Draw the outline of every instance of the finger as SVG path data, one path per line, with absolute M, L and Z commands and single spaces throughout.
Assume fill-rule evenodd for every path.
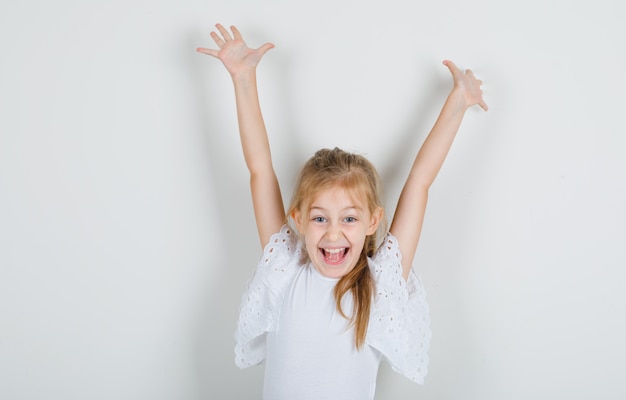
M 485 111 L 488 111 L 488 107 L 486 103 L 482 100 L 479 102 L 479 106 Z
M 232 40 L 232 38 L 229 32 L 220 24 L 216 24 L 216 27 L 221 34 L 225 42 L 228 42 Z
M 218 51 L 213 49 L 203 48 L 197 48 L 196 51 L 200 53 L 212 56 L 216 58 L 218 58 Z
M 444 60 L 443 63 L 450 71 L 453 75 L 454 75 L 459 72 L 459 70 L 458 68 L 452 61 L 448 60 Z
M 234 25 L 230 27 L 230 28 L 233 34 L 235 40 L 236 39 L 242 39 L 242 36 L 239 30 L 238 30 Z
M 217 33 L 213 32 L 211 32 L 210 35 L 218 46 L 220 48 L 222 48 L 225 44 L 224 40 L 222 40 Z
M 261 55 L 263 55 L 269 50 L 275 47 L 274 44 L 268 42 L 261 46 L 257 51 L 259 51 Z

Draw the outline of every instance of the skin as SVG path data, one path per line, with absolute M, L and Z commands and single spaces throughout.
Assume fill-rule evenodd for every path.
M 298 230 L 304 237 L 306 248 L 312 263 L 319 272 L 327 277 L 336 278 L 342 277 L 354 268 L 363 249 L 366 236 L 374 234 L 382 218 L 383 210 L 378 209 L 371 213 L 368 206 L 353 196 L 342 187 L 332 187 L 318 193 L 315 197 L 308 212 L 297 211 L 293 216 Z M 338 253 L 333 257 L 328 255 L 333 252 Z
M 218 23 L 211 36 L 219 49 L 200 48 L 196 51 L 220 59 L 231 76 L 234 85 L 241 143 L 246 163 L 249 170 L 254 210 L 261 246 L 265 245 L 273 234 L 285 223 L 284 208 L 277 178 L 272 165 L 269 142 L 258 99 L 256 80 L 256 67 L 266 52 L 275 46 L 268 42 L 256 49 L 248 48 L 236 26 L 231 26 L 229 31 Z M 403 277 L 408 279 L 421 233 L 429 190 L 446 158 L 467 109 L 477 104 L 486 111 L 488 107 L 483 99 L 481 87 L 482 82 L 475 77 L 471 70 L 462 71 L 451 61 L 445 59 L 444 64 L 452 74 L 453 86 L 434 125 L 418 152 L 411 168 L 397 204 L 390 231 L 397 239 L 402 255 Z M 315 232 L 315 238 L 308 239 L 309 232 L 305 229 L 305 241 L 310 241 L 311 250 L 318 249 L 320 244 L 326 245 L 323 233 Z M 338 268 L 327 272 L 335 276 L 349 271 L 349 264 L 346 269 Z M 331 229 L 338 229 L 336 210 L 327 210 L 333 211 Z M 350 235 L 351 244 L 363 243 Z M 361 229 L 359 235 L 365 236 Z

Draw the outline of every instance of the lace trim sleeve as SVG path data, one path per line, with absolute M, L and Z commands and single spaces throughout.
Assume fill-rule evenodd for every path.
M 401 255 L 396 238 L 388 234 L 381 247 L 370 262 L 370 268 L 376 282 L 376 297 L 374 301 L 374 308 L 370 319 L 366 341 L 370 345 L 378 350 L 389 363 L 393 370 L 405 376 L 416 383 L 422 384 L 427 373 L 429 359 L 428 354 L 431 336 L 429 310 L 424 289 L 420 280 L 412 270 L 407 282 L 402 275 Z
M 278 313 L 286 290 L 291 279 L 296 271 L 296 266 L 300 258 L 300 251 L 297 238 L 292 230 L 285 224 L 279 232 L 271 236 L 269 243 L 265 247 L 263 253 L 258 262 L 257 267 L 242 297 L 237 326 L 235 333 L 235 364 L 241 368 L 247 367 L 261 363 L 265 358 L 265 333 L 276 330 L 278 321 Z

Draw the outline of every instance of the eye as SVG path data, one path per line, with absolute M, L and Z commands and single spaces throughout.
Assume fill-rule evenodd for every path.
M 357 221 L 356 217 L 350 216 L 351 217 L 346 217 L 344 220 L 345 222 L 350 223 L 355 222 Z
M 317 222 L 321 223 L 326 221 L 326 219 L 325 218 L 320 216 L 316 216 L 311 219 L 313 222 Z

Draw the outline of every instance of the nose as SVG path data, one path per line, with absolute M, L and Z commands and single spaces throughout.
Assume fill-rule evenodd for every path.
M 340 239 L 341 235 L 341 230 L 338 224 L 336 223 L 330 223 L 328 227 L 326 235 L 328 240 L 332 242 L 338 241 Z

